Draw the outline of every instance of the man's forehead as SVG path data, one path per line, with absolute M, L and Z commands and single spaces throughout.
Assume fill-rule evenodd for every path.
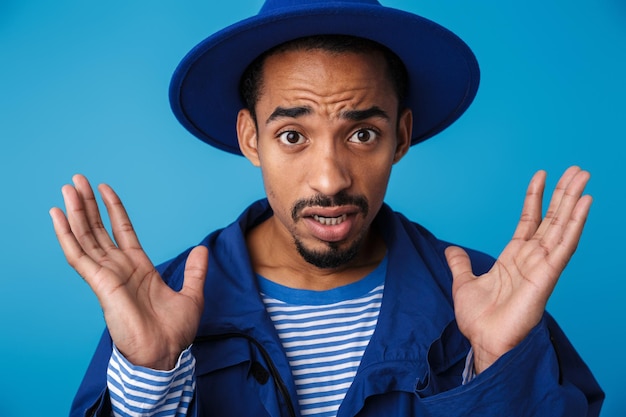
M 306 101 L 307 98 L 316 96 L 327 99 L 329 102 L 351 100 L 357 98 L 358 102 L 381 93 L 394 95 L 393 84 L 383 57 L 352 52 L 338 53 L 321 50 L 298 50 L 282 52 L 268 57 L 261 70 L 261 80 L 259 84 L 259 100 L 266 94 L 291 100 L 298 97 Z M 358 107 L 370 107 L 378 103 L 369 103 Z M 289 103 L 289 108 L 294 103 Z

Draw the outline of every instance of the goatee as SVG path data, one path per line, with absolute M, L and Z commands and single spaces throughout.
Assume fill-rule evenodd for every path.
M 353 260 L 360 250 L 366 231 L 362 230 L 358 237 L 346 248 L 340 248 L 339 242 L 327 242 L 327 250 L 312 250 L 308 249 L 295 237 L 294 241 L 298 252 L 305 261 L 321 269 L 334 269 L 346 264 Z M 350 195 L 345 192 L 341 192 L 336 195 L 331 197 L 320 194 L 312 198 L 300 200 L 295 203 L 292 209 L 292 218 L 295 223 L 301 218 L 301 213 L 304 208 L 311 207 L 337 207 L 350 205 L 358 207 L 361 215 L 365 218 L 369 211 L 369 205 L 366 198 L 360 195 L 354 196 Z

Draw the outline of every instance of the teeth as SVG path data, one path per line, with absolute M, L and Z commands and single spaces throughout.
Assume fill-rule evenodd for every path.
M 337 225 L 343 223 L 347 218 L 347 216 L 348 215 L 344 214 L 338 217 L 322 217 L 317 215 L 313 215 L 313 218 L 318 222 L 323 225 L 331 226 L 333 225 Z

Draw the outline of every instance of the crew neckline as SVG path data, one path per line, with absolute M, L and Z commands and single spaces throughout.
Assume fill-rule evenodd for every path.
M 375 269 L 363 278 L 353 283 L 328 290 L 318 291 L 293 288 L 276 283 L 258 274 L 257 279 L 260 291 L 265 296 L 293 305 L 326 305 L 359 298 L 370 292 L 384 283 L 387 269 L 387 254 Z

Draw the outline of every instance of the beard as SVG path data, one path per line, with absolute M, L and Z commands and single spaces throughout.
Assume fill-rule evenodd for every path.
M 315 250 L 309 250 L 297 239 L 295 239 L 295 244 L 298 252 L 306 262 L 313 265 L 318 268 L 323 269 L 334 269 L 349 263 L 358 253 L 364 237 L 361 237 L 348 247 L 344 249 L 339 248 L 335 242 L 329 242 L 327 251 Z
M 334 269 L 347 264 L 358 254 L 367 233 L 367 229 L 363 229 L 354 241 L 347 247 L 341 248 L 339 242 L 327 242 L 327 246 L 326 250 L 315 250 L 306 248 L 302 242 L 294 236 L 294 243 L 299 254 L 305 261 L 321 269 Z M 295 223 L 301 218 L 300 213 L 304 208 L 316 206 L 321 207 L 335 207 L 345 205 L 354 205 L 360 209 L 360 214 L 366 217 L 369 210 L 369 205 L 366 198 L 362 196 L 351 196 L 343 192 L 331 197 L 320 195 L 316 196 L 310 199 L 300 200 L 294 204 L 292 211 L 292 218 Z

